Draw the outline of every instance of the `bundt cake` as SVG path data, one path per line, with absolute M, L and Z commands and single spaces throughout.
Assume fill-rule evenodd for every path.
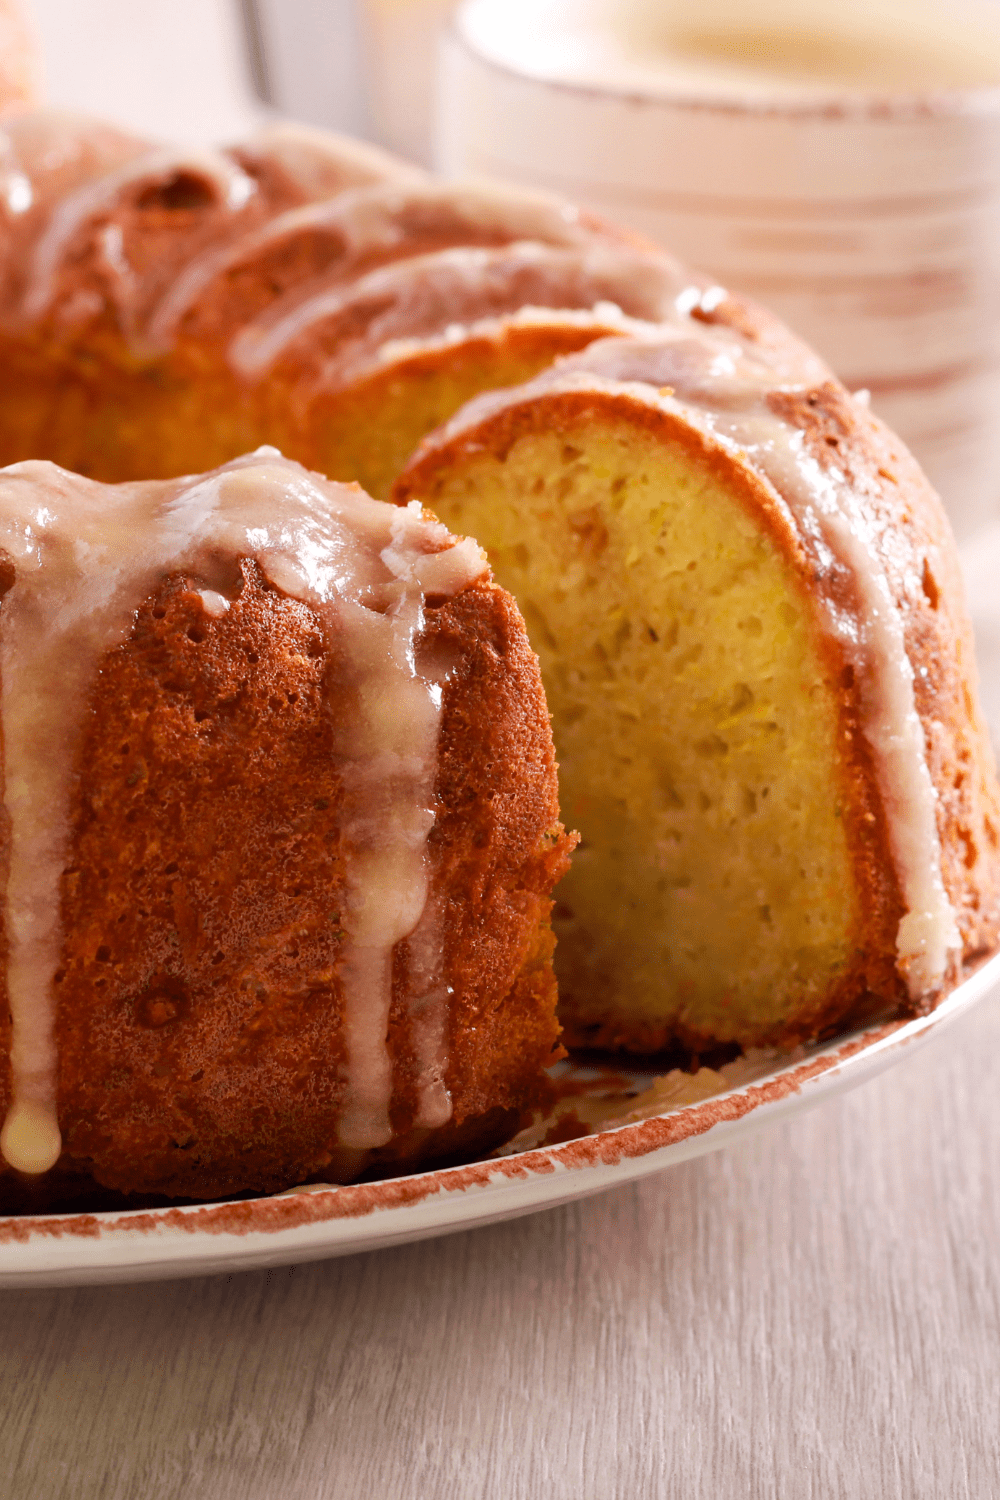
M 500 582 L 519 597 L 549 690 L 569 821 L 584 839 L 556 910 L 565 1033 L 573 1044 L 649 1049 L 796 1043 L 880 1005 L 930 1006 L 1000 934 L 999 792 L 976 702 L 975 671 L 953 548 L 940 507 L 902 447 L 779 324 L 634 238 L 554 198 L 481 184 L 443 185 L 373 149 L 289 126 L 224 152 L 173 152 L 95 124 L 36 111 L 3 122 L 0 266 L 0 448 L 11 564 L 1 665 L 17 664 L 44 588 L 23 582 L 43 554 L 76 581 L 64 635 L 41 638 L 77 675 L 31 670 L 12 724 L 65 703 L 80 729 L 53 735 L 44 770 L 63 790 L 46 802 L 27 871 L 19 830 L 33 826 L 24 732 L 9 732 L 11 1063 L 2 1147 L 8 1203 L 29 1179 L 57 1197 L 89 1182 L 122 1192 L 206 1196 L 357 1175 L 486 1148 L 532 1103 L 555 1045 L 548 893 L 567 862 L 544 699 L 520 618 L 469 542 L 454 544 L 420 508 L 484 542 Z M 355 877 L 377 846 L 396 882 L 378 910 L 400 940 L 366 943 L 369 908 Z M 340 572 L 346 509 L 359 518 L 371 593 Z M 261 445 L 407 507 L 395 513 L 266 455 L 237 459 Z M 440 740 L 436 776 L 397 744 L 417 732 Z M 255 522 L 229 518 L 228 496 L 249 486 Z M 84 528 L 71 546 L 58 508 L 67 498 Z M 259 497 L 291 494 L 289 527 Z M 73 612 L 88 593 L 96 624 Z M 360 990 L 379 997 L 359 1021 Z M 390 673 L 384 698 L 364 685 Z M 148 527 L 169 542 L 154 558 Z M 394 817 L 404 793 L 419 812 Z
M 549 895 L 572 846 L 559 824 L 550 728 L 537 667 L 514 602 L 493 583 L 479 547 L 455 538 L 416 505 L 401 510 L 309 473 L 266 448 L 200 477 L 108 487 L 42 462 L 23 462 L 0 473 L 2 731 L 5 758 L 6 1002 L 0 1012 L 0 1207 L 71 1202 L 94 1189 L 192 1198 L 281 1189 L 316 1176 L 332 1181 L 487 1148 L 512 1134 L 558 1051 Z
M 582 839 L 555 911 L 562 1015 L 569 1043 L 655 1050 L 678 1041 L 697 1051 L 721 1042 L 787 1045 L 816 1036 L 877 1005 L 927 1009 L 954 983 L 963 962 L 995 946 L 1000 932 L 1000 810 L 993 758 L 976 702 L 976 670 L 953 542 L 939 502 L 900 443 L 809 354 L 768 320 L 714 294 L 699 321 L 595 343 L 518 389 L 479 396 L 420 449 L 392 492 L 401 503 L 424 502 L 451 528 L 478 536 L 501 583 L 517 596 L 540 660 L 553 719 L 564 815 Z

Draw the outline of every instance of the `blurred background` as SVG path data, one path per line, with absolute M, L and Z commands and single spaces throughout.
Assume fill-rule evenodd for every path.
M 428 165 L 433 155 L 433 104 L 438 38 L 459 0 L 137 0 L 20 0 L 43 48 L 48 96 L 52 103 L 97 112 L 134 128 L 178 140 L 218 140 L 243 132 L 270 109 L 328 128 L 370 138 Z M 987 29 L 1000 30 L 999 0 L 873 0 L 870 5 L 768 0 L 763 11 L 806 17 L 805 31 L 815 31 L 816 17 L 837 16 L 840 30 L 846 13 L 881 17 L 882 28 L 904 28 L 939 52 L 939 64 L 958 83 L 974 81 L 960 57 L 941 57 L 975 11 L 985 14 Z M 576 21 L 619 10 L 614 0 L 560 0 L 535 7 L 530 0 L 504 0 L 493 12 L 546 16 L 548 43 L 539 26 L 536 51 L 551 75 L 559 72 L 568 46 L 565 35 Z M 759 22 L 763 0 L 750 7 L 741 0 L 711 0 L 707 13 L 716 14 L 727 33 L 730 62 L 747 42 L 747 22 Z M 997 82 L 1000 33 L 975 42 L 988 81 Z M 677 7 L 674 0 L 624 0 L 619 13 L 646 13 L 646 22 Z M 885 49 L 864 83 L 887 78 L 894 64 Z M 563 57 L 552 60 L 551 17 L 555 13 L 563 34 L 555 43 Z M 800 55 L 798 62 L 815 75 L 816 59 Z M 841 54 L 841 73 L 853 65 Z M 944 32 L 934 22 L 944 16 Z
M 449 0 L 23 0 L 43 51 L 47 94 L 52 103 L 94 112 L 140 131 L 190 142 L 219 141 L 244 134 L 272 109 L 307 122 L 375 139 L 419 160 L 430 160 L 429 114 L 437 30 L 451 7 Z

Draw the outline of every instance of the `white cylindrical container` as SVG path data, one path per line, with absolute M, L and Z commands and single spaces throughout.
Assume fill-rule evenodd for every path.
M 257 90 L 267 103 L 297 119 L 347 133 L 365 136 L 409 159 L 428 166 L 431 160 L 434 86 L 439 35 L 455 0 L 240 0 Z
M 968 535 L 1000 510 L 1000 9 L 965 10 L 879 0 L 855 9 L 810 8 L 809 0 L 758 0 L 752 11 L 727 0 L 464 0 L 446 37 L 442 57 L 438 159 L 446 173 L 470 172 L 548 186 L 643 231 L 724 284 L 768 304 L 819 349 L 849 387 L 870 389 L 874 407 L 911 445 L 946 499 L 958 532 Z
M 359 7 L 370 129 L 373 136 L 382 145 L 414 161 L 429 165 L 433 154 L 432 139 L 434 83 L 439 34 L 453 7 L 454 0 L 363 0 Z

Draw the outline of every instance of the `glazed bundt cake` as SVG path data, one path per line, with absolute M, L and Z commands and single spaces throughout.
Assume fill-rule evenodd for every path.
M 599 341 L 518 390 L 482 395 L 425 444 L 395 486 L 397 500 L 427 503 L 450 527 L 479 537 L 500 582 L 517 596 L 541 663 L 554 725 L 564 815 L 582 839 L 555 911 L 562 1015 L 569 1043 L 655 1050 L 678 1041 L 697 1051 L 721 1042 L 789 1045 L 832 1029 L 874 1005 L 928 1008 L 953 985 L 963 962 L 996 946 L 1000 924 L 999 805 L 993 758 L 976 702 L 976 669 L 953 543 L 939 502 L 900 443 L 812 357 L 766 318 L 713 295 L 705 315 L 745 328 L 688 321 L 635 338 Z
M 3 647 L 10 839 L 8 1072 L 0 1076 L 7 1203 L 31 1180 L 55 1202 L 92 1183 L 125 1193 L 209 1196 L 357 1176 L 487 1148 L 535 1101 L 557 1044 L 548 905 L 571 843 L 560 829 L 546 704 L 520 617 L 470 542 L 455 543 L 420 507 L 485 543 L 499 582 L 519 597 L 550 694 L 568 820 L 584 837 L 556 909 L 564 1026 L 572 1044 L 635 1049 L 794 1044 L 880 1006 L 930 1007 L 1000 932 L 999 807 L 952 543 L 938 504 L 901 446 L 780 325 L 632 237 L 554 198 L 481 184 L 444 185 L 368 147 L 285 126 L 230 151 L 177 153 L 88 122 L 29 112 L 4 123 L 5 194 L 0 195 L 0 459 L 10 561 Z M 18 673 L 48 577 L 74 580 L 51 668 Z M 262 444 L 408 508 L 383 507 L 267 455 L 237 459 Z M 41 772 L 25 749 L 33 714 L 40 722 Z M 62 518 L 67 499 L 84 528 L 72 544 Z M 404 747 L 438 741 L 437 767 Z
M 559 825 L 550 728 L 536 662 L 512 599 L 492 583 L 482 552 L 412 506 L 400 511 L 263 450 L 202 477 L 108 487 L 36 461 L 0 473 L 2 717 L 7 831 L 6 1001 L 0 1016 L 0 1205 L 67 1203 L 93 1188 L 194 1198 L 280 1189 L 317 1176 L 332 1181 L 485 1149 L 507 1137 L 538 1096 L 557 1048 L 549 895 L 572 846 Z

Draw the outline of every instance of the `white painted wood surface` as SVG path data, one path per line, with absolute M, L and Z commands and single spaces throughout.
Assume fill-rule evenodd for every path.
M 892 1072 L 751 1143 L 573 1206 L 463 1236 L 292 1270 L 151 1286 L 0 1294 L 0 1493 L 8 1500 L 581 1500 L 791 1497 L 795 1500 L 982 1500 L 1000 1494 L 1000 1001 L 993 999 Z

